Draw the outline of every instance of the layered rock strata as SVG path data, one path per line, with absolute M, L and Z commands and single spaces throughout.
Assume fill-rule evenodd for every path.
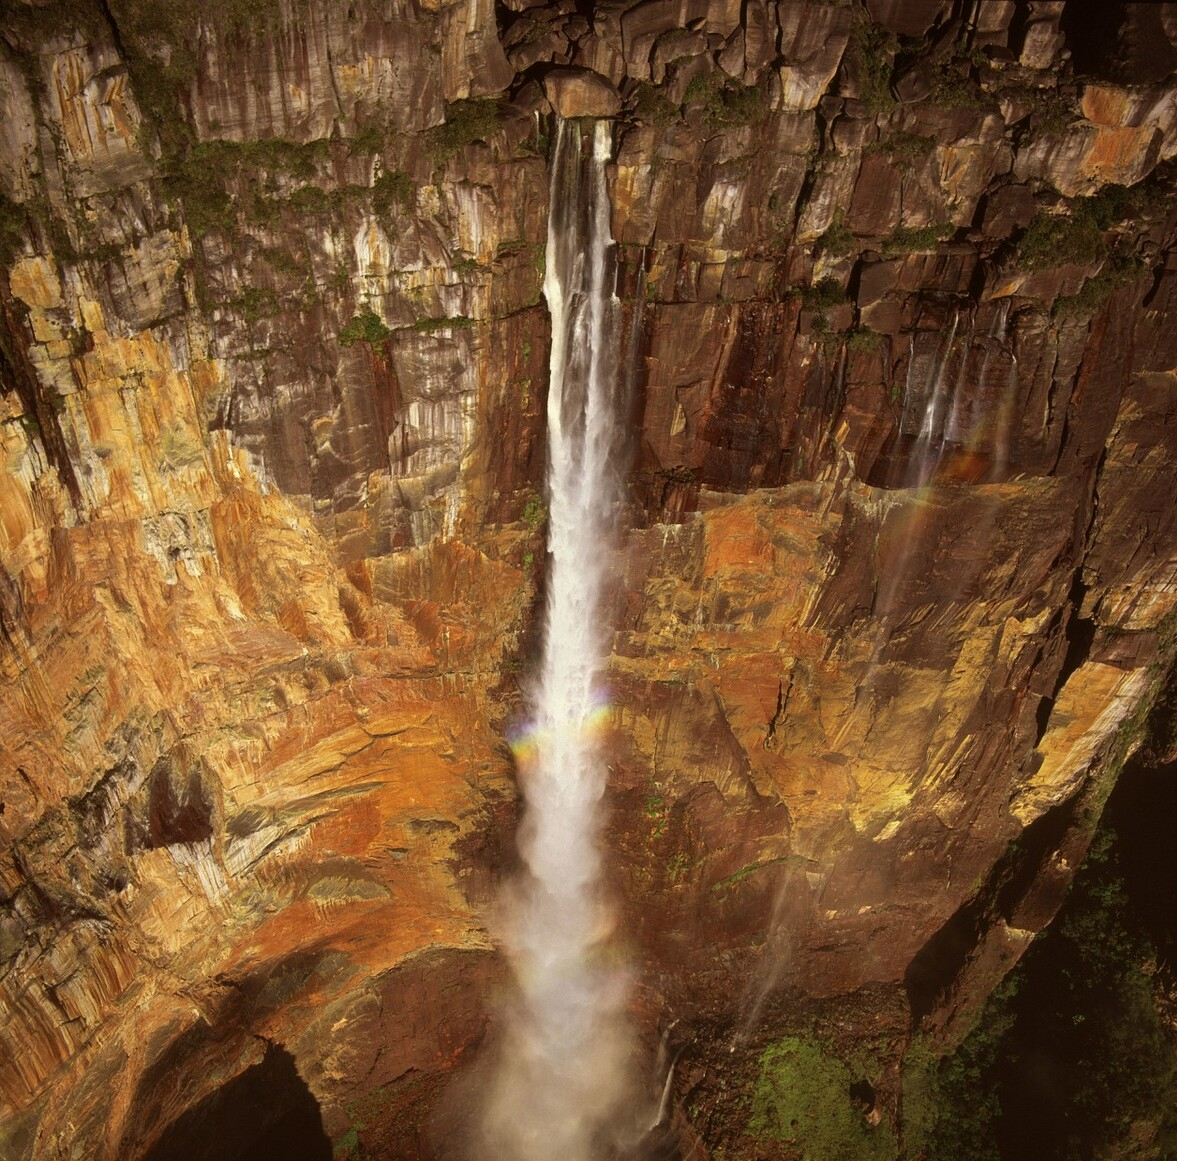
M 1 45 L 0 665 L 0 833 L 0 1120 L 13 1158 L 140 1157 L 181 1113 L 282 1045 L 315 1098 L 340 1156 L 429 1154 L 441 1080 L 483 1037 L 501 970 L 489 931 L 495 878 L 508 861 L 516 798 L 502 732 L 516 710 L 543 569 L 542 447 L 549 322 L 541 303 L 550 113 L 615 117 L 614 215 L 633 438 L 628 540 L 615 565 L 611 835 L 647 1031 L 675 1017 L 730 1031 L 767 995 L 860 996 L 900 1047 L 913 1022 L 947 1044 L 1054 911 L 1171 661 L 1177 554 L 1173 496 L 1175 25 L 1169 5 L 1133 6 L 1100 45 L 1057 3 L 675 1 L 612 6 L 447 4 L 215 4 L 198 13 L 112 0 L 108 6 L 9 5 Z M 896 1085 L 880 1082 L 880 1107 L 896 1119 Z

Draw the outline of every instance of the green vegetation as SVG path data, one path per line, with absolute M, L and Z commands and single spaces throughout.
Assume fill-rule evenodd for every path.
M 289 206 L 301 215 L 307 215 L 323 212 L 333 204 L 333 200 L 330 194 L 319 186 L 313 185 L 306 185 L 296 188 L 285 201 Z
M 670 808 L 663 797 L 658 794 L 651 794 L 647 798 L 644 810 L 644 814 L 650 822 L 649 838 L 651 842 L 661 838 L 666 831 Z
M 418 318 L 413 324 L 413 329 L 419 333 L 432 334 L 442 330 L 453 329 L 470 329 L 477 326 L 477 321 L 469 316 L 448 316 Z
M 909 1153 L 934 1161 L 999 1161 L 998 1141 L 1004 1131 L 1013 1131 L 1042 1161 L 1066 1161 L 1079 1156 L 1171 1156 L 1177 1143 L 1177 1058 L 1154 999 L 1155 954 L 1147 939 L 1134 928 L 1131 907 L 1117 863 L 1114 832 L 1099 833 L 1055 922 L 1038 939 L 1006 982 L 990 997 L 968 1037 L 952 1053 L 938 1060 L 919 1042 L 907 1054 L 904 1067 L 905 1135 Z
M 1018 266 L 1030 271 L 1039 271 L 1070 263 L 1097 263 L 1108 254 L 1103 229 L 1100 223 L 1099 207 L 1093 206 L 1085 199 L 1070 204 L 1070 213 L 1057 215 L 1038 211 L 1016 244 Z
M 854 234 L 842 223 L 840 214 L 836 214 L 832 223 L 816 242 L 815 247 L 815 254 L 827 253 L 835 257 L 843 257 L 853 252 L 857 247 L 857 240 Z
M 850 1094 L 852 1085 L 861 1080 L 841 1060 L 827 1052 L 818 1042 L 809 1037 L 789 1036 L 769 1046 L 760 1057 L 760 1074 L 754 1091 L 748 1130 L 754 1135 L 790 1144 L 805 1161 L 890 1161 L 898 1155 L 895 1139 L 888 1126 L 871 1127 L 866 1120 L 861 1107 Z
M 741 868 L 732 874 L 713 884 L 712 890 L 718 892 L 731 887 L 747 879 L 756 873 L 768 867 L 785 864 L 795 857 L 786 855 L 751 863 Z
M 109 0 L 109 14 L 118 28 L 119 38 L 132 79 L 137 100 L 149 124 L 155 128 L 165 157 L 182 155 L 193 139 L 180 104 L 180 91 L 195 78 L 198 46 L 201 27 L 216 29 L 221 38 L 244 39 L 257 30 L 271 27 L 280 17 L 280 0 L 211 0 L 198 6 L 183 0 Z
M 940 241 L 950 237 L 955 233 L 955 227 L 945 223 L 933 223 L 920 227 L 900 227 L 882 242 L 881 250 L 885 258 L 903 254 L 921 252 L 934 250 Z
M 634 115 L 638 121 L 655 126 L 664 127 L 672 124 L 679 120 L 680 110 L 659 88 L 643 81 L 637 85 L 631 99 Z
M 936 142 L 932 138 L 904 131 L 896 131 L 869 146 L 865 152 L 886 154 L 896 169 L 906 172 L 913 169 L 924 161 L 935 150 Z
M 547 520 L 547 511 L 546 504 L 540 496 L 533 494 L 528 500 L 521 515 L 523 521 L 533 533 Z
M 249 287 L 240 296 L 226 304 L 227 308 L 241 316 L 247 325 L 252 325 L 266 317 L 272 317 L 280 311 L 277 294 L 273 290 L 254 287 Z
M 416 187 L 408 175 L 398 170 L 383 172 L 372 186 L 372 203 L 374 212 L 378 218 L 387 218 L 396 206 L 404 213 L 410 212 L 414 207 L 416 199 Z
M 383 343 L 390 335 L 390 330 L 373 310 L 370 304 L 365 304 L 363 310 L 352 319 L 339 333 L 338 340 L 341 346 L 350 347 L 357 342 L 366 342 L 374 347 Z
M 495 100 L 486 98 L 457 101 L 446 106 L 446 119 L 442 124 L 428 131 L 425 137 L 425 147 L 428 154 L 436 164 L 443 165 L 463 149 L 478 140 L 484 140 L 496 134 L 500 124 L 499 107 Z
M 6 195 L 0 192 L 0 265 L 8 265 L 20 250 L 27 232 L 27 218 L 23 207 L 9 199 Z
M 349 156 L 365 156 L 377 154 L 383 150 L 387 134 L 383 128 L 375 124 L 369 124 L 359 131 L 348 141 L 348 150 Z
M 847 52 L 848 62 L 859 80 L 860 97 L 873 114 L 889 110 L 895 103 L 891 90 L 894 56 L 899 47 L 898 41 L 891 32 L 867 19 L 861 18 L 855 24 L 852 30 Z
M 280 139 L 264 139 L 254 142 L 209 141 L 186 147 L 163 164 L 163 183 L 165 195 L 182 203 L 189 230 L 198 238 L 214 230 L 232 232 L 236 226 L 236 207 L 228 185 L 243 173 L 265 177 L 256 184 L 249 212 L 254 221 L 272 221 L 279 205 L 264 190 L 274 188 L 276 177 L 280 175 L 300 182 L 310 183 L 327 154 L 327 142 L 321 141 L 300 145 Z M 290 194 L 289 203 L 300 212 L 314 212 L 327 208 L 333 196 L 314 184 L 304 184 Z
M 846 300 L 846 292 L 839 280 L 832 277 L 826 277 L 807 287 L 800 288 L 798 292 L 804 307 L 810 310 L 823 310 L 841 305 Z
M 985 98 L 972 78 L 972 69 L 980 66 L 974 58 L 946 54 L 934 61 L 931 68 L 931 103 L 943 107 L 977 107 L 985 104 Z M 982 53 L 980 63 L 984 63 L 985 59 Z
M 1057 318 L 1089 318 L 1105 305 L 1117 289 L 1139 278 L 1148 269 L 1140 259 L 1119 260 L 1113 256 L 1099 273 L 1087 279 L 1075 295 L 1061 297 L 1055 302 L 1052 313 Z
M 856 326 L 847 332 L 845 340 L 847 351 L 853 353 L 869 353 L 881 349 L 885 336 L 864 326 Z
M 714 74 L 697 74 L 688 84 L 684 97 L 684 107 L 693 105 L 702 106 L 708 122 L 712 127 L 727 127 L 754 124 L 762 118 L 765 108 L 762 94 L 756 86 L 744 86 L 725 77 L 720 79 Z
M 667 875 L 671 884 L 676 884 L 684 880 L 690 868 L 691 862 L 689 856 L 684 852 L 680 851 L 673 854 L 667 862 Z
M 1011 90 L 1008 95 L 1016 98 L 1019 104 L 1025 107 L 1033 130 L 1043 133 L 1059 133 L 1066 129 L 1078 116 L 1073 97 L 1055 88 L 1025 88 L 1018 90 Z
M 996 1070 L 1005 1038 L 1015 1022 L 1010 1002 L 1017 989 L 1016 977 L 1009 978 L 989 997 L 973 1031 L 955 1051 L 940 1060 L 919 1040 L 909 1050 L 904 1060 L 903 1097 L 905 1142 L 911 1155 L 933 1161 L 1000 1161 L 995 1139 L 1001 1110 L 996 1085 Z

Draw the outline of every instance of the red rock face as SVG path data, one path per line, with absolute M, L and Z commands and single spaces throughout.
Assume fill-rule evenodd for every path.
M 887 1041 L 888 1070 L 914 1023 L 948 1044 L 1056 908 L 1171 660 L 1174 569 L 1173 91 L 1164 81 L 1169 18 L 1129 13 L 1100 50 L 1046 4 L 1026 23 L 995 1 L 958 26 L 946 3 L 633 5 L 593 12 L 472 2 L 391 15 L 379 5 L 277 7 L 239 25 L 210 14 L 153 15 L 133 4 L 8 12 L 0 55 L 0 389 L 0 835 L 0 1141 L 13 1158 L 145 1158 L 186 1111 L 288 1059 L 339 1158 L 460 1153 L 505 980 L 494 942 L 496 888 L 514 865 L 515 788 L 506 735 L 533 659 L 544 567 L 543 447 L 549 325 L 541 300 L 550 100 L 618 111 L 611 188 L 624 327 L 618 402 L 632 417 L 626 532 L 615 555 L 608 846 L 620 948 L 638 977 L 634 1017 L 649 1043 L 675 1018 L 692 1032 L 675 1091 L 690 1091 L 731 1036 L 819 1002 Z M 880 1106 L 895 1112 L 895 1079 L 880 1082 Z

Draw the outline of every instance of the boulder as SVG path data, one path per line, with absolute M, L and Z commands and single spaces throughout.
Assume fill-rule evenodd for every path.
M 619 112 L 621 103 L 618 93 L 610 82 L 599 74 L 584 69 L 570 68 L 557 68 L 543 78 L 544 91 L 553 108 L 562 118 L 589 117 L 613 117 Z

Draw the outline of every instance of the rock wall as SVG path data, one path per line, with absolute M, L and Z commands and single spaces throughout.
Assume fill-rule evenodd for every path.
M 490 930 L 495 880 L 509 864 L 516 798 L 503 734 L 518 706 L 543 575 L 543 417 L 549 324 L 541 299 L 551 112 L 615 117 L 614 218 L 633 444 L 626 538 L 616 553 L 611 842 L 646 1032 L 679 1017 L 713 1045 L 773 997 L 864 998 L 853 1020 L 890 1029 L 893 1060 L 914 1026 L 947 1044 L 1053 913 L 1171 663 L 1176 574 L 1173 289 L 1176 20 L 1169 5 L 1132 6 L 1101 40 L 1075 6 L 1044 2 L 669 0 L 583 5 L 215 2 L 199 10 L 112 0 L 108 5 L 10 4 L 0 36 L 0 440 L 0 733 L 0 1095 L 5 1149 L 15 1158 L 139 1158 L 181 1113 L 282 1045 L 318 1102 L 338 1155 L 427 1156 L 440 1079 L 482 1041 L 501 969 Z M 878 1085 L 884 1115 L 898 1118 L 897 1085 Z

